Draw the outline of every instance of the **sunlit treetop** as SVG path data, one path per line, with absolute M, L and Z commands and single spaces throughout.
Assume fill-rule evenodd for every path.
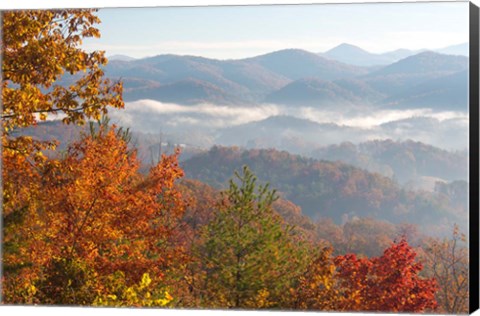
M 3 107 L 2 118 L 5 134 L 9 135 L 14 128 L 34 125 L 40 120 L 46 120 L 49 114 L 62 114 L 64 123 L 73 123 L 82 124 L 88 119 L 98 119 L 107 112 L 107 106 L 122 108 L 124 104 L 121 96 L 122 88 L 121 83 L 112 83 L 105 78 L 101 67 L 107 63 L 104 52 L 86 52 L 81 47 L 83 38 L 100 37 L 99 30 L 93 25 L 101 23 L 94 10 L 75 10 L 45 11 L 11 11 L 3 13 L 2 72 L 2 89 Z M 62 86 L 57 82 L 62 77 Z

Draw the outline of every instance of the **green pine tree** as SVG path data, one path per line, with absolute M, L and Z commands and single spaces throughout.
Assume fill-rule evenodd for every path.
M 243 174 L 235 173 L 235 179 L 230 180 L 229 189 L 224 192 L 224 200 L 216 211 L 214 218 L 204 229 L 204 242 L 197 250 L 204 268 L 204 295 L 203 304 L 207 307 L 234 308 L 273 308 L 282 306 L 282 302 L 287 299 L 291 283 L 298 272 L 303 270 L 301 263 L 305 261 L 302 245 L 295 238 L 292 228 L 284 223 L 280 216 L 273 211 L 272 204 L 277 198 L 275 190 L 271 190 L 268 185 L 257 185 L 257 180 L 253 173 L 245 166 L 243 170 Z

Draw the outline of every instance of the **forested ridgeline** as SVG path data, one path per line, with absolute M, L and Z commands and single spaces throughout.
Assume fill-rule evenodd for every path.
M 186 173 L 186 177 L 198 179 L 218 188 L 224 188 L 235 169 L 243 165 L 248 165 L 261 181 L 268 182 L 276 188 L 282 196 L 300 206 L 304 214 L 314 219 L 331 218 L 338 224 L 344 223 L 349 219 L 356 217 L 371 217 L 398 224 L 403 222 L 416 223 L 422 228 L 428 228 L 429 234 L 448 235 L 451 230 L 451 224 L 443 225 L 447 223 L 466 223 L 468 211 L 467 201 L 468 185 L 465 181 L 456 181 L 451 183 L 439 182 L 434 192 L 410 190 L 402 187 L 395 181 L 390 178 L 339 162 L 321 161 L 272 149 L 256 149 L 246 150 L 236 147 L 223 147 L 217 146 L 206 152 L 195 155 L 182 164 Z

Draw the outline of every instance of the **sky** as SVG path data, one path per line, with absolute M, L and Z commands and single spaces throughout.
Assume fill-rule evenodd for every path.
M 101 8 L 98 14 L 102 21 L 99 27 L 102 35 L 101 39 L 89 40 L 84 41 L 84 47 L 89 50 L 99 49 L 107 51 L 107 56 L 122 54 L 137 58 L 169 53 L 174 54 L 199 56 L 222 59 L 234 59 L 250 57 L 286 48 L 299 48 L 314 52 L 323 52 L 342 43 L 352 44 L 374 53 L 390 51 L 400 48 L 413 49 L 436 49 L 461 43 L 468 42 L 468 2 L 449 2 L 445 3 L 377 3 L 355 4 L 285 5 L 186 7 L 132 8 Z

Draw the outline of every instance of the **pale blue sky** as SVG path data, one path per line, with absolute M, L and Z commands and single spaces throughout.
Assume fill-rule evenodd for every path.
M 415 49 L 435 49 L 468 41 L 468 2 L 455 3 L 391 3 L 377 4 L 371 3 L 346 5 L 342 4 L 216 7 L 183 7 L 102 9 L 98 12 L 103 24 L 99 25 L 102 35 L 101 39 L 84 41 L 85 48 L 106 50 L 107 55 L 123 54 L 138 58 L 168 53 L 200 56 L 224 59 L 249 57 L 285 48 L 300 48 L 315 52 L 322 52 L 344 42 L 356 45 L 372 52 L 384 52 L 400 48 Z

